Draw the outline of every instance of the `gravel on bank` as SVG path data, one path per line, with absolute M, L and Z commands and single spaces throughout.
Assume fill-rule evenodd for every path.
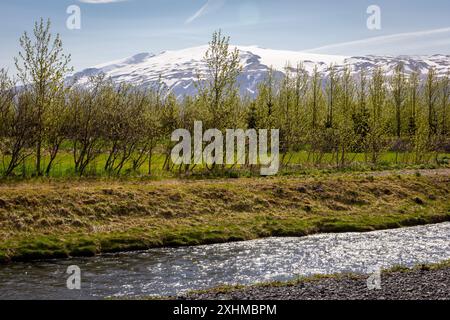
M 345 275 L 310 279 L 288 284 L 270 284 L 231 289 L 215 289 L 203 292 L 192 293 L 181 299 L 204 300 L 450 300 L 450 265 L 439 268 L 431 268 L 425 267 L 404 271 L 394 271 L 382 273 L 381 278 L 380 289 L 369 289 L 367 284 L 369 276 Z

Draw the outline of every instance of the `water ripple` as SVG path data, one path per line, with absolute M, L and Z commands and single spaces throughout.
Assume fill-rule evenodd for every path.
M 450 259 L 450 223 L 365 233 L 351 233 L 315 235 L 301 238 L 272 238 L 242 242 L 182 248 L 162 248 L 139 252 L 106 255 L 97 257 L 14 264 L 0 267 L 0 299 L 78 299 L 95 299 L 107 297 L 166 295 L 175 295 L 189 290 L 213 287 L 222 284 L 249 284 L 257 282 L 292 279 L 298 276 L 346 272 L 369 273 L 380 268 L 387 268 L 396 265 L 410 266 L 422 263 L 432 263 Z M 82 290 L 75 291 L 66 289 L 66 270 L 69 265 L 78 265 L 82 272 Z

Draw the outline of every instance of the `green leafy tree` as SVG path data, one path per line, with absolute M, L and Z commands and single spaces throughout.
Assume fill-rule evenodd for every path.
M 64 80 L 67 74 L 72 70 L 69 66 L 70 60 L 70 55 L 63 54 L 63 45 L 58 33 L 54 38 L 50 31 L 51 24 L 49 19 L 46 23 L 43 19 L 35 23 L 32 39 L 26 31 L 20 39 L 21 50 L 15 60 L 18 76 L 25 88 L 31 94 L 33 112 L 36 118 L 35 125 L 35 139 L 36 149 L 35 153 L 36 163 L 36 173 L 39 175 L 43 174 L 41 165 L 43 144 L 46 138 L 46 134 L 48 127 L 54 124 L 50 121 L 52 117 L 47 117 L 47 113 L 54 107 L 58 108 L 58 97 L 61 91 L 65 90 L 64 85 Z
M 236 80 L 242 69 L 240 64 L 239 51 L 236 47 L 233 51 L 230 47 L 230 38 L 222 35 L 220 30 L 213 33 L 212 39 L 206 52 L 204 58 L 207 69 L 206 79 L 202 79 L 199 86 L 201 93 L 206 100 L 206 104 L 210 119 L 207 127 L 222 129 L 226 128 L 227 121 L 229 113 L 237 96 L 237 85 Z

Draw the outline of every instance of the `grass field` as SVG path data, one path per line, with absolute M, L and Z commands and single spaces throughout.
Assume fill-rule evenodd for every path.
M 413 168 L 420 169 L 450 166 L 450 154 L 441 153 L 437 157 L 435 153 L 430 153 L 423 157 L 420 163 L 416 163 L 415 155 L 411 153 L 404 153 L 386 152 L 381 155 L 379 160 L 376 165 L 368 163 L 365 153 L 348 153 L 346 159 L 346 165 L 343 167 L 338 167 L 332 153 L 324 153 L 319 162 L 315 162 L 311 154 L 306 151 L 300 151 L 279 157 L 285 160 L 279 174 L 293 174 L 301 172 L 305 170 L 308 172 L 316 170 L 340 170 L 354 171 L 383 170 L 406 168 Z M 53 164 L 50 174 L 50 178 L 65 178 L 72 179 L 78 176 L 74 170 L 73 155 L 68 151 L 64 151 L 59 153 Z M 179 176 L 179 172 L 176 167 L 171 171 L 163 170 L 163 165 L 166 157 L 161 153 L 156 153 L 152 156 L 151 169 L 151 179 L 160 179 L 173 178 Z M 112 175 L 104 171 L 104 166 L 107 159 L 107 154 L 100 154 L 87 168 L 84 176 L 97 177 L 106 177 Z M 14 171 L 16 179 L 31 178 L 35 173 L 35 161 L 33 157 L 28 157 L 23 164 Z M 146 162 L 136 171 L 132 171 L 131 163 L 127 162 L 124 167 L 119 176 L 122 177 L 144 177 L 148 176 L 148 163 Z M 246 176 L 259 175 L 259 170 L 253 170 L 253 172 L 247 169 L 236 166 L 224 173 L 219 174 L 223 176 Z M 191 175 L 205 177 L 203 176 L 212 174 L 204 166 L 198 165 L 192 170 Z M 8 160 L 6 155 L 0 163 L 0 176 Z M 49 161 L 49 157 L 45 155 L 42 159 L 42 168 L 45 169 Z
M 300 176 L 204 180 L 182 179 L 167 179 L 159 181 L 125 180 L 103 178 L 74 180 L 47 179 L 27 181 L 7 181 L 0 184 L 0 262 L 95 255 L 100 253 L 146 249 L 152 247 L 194 245 L 253 239 L 272 236 L 299 236 L 322 232 L 366 231 L 446 221 L 450 220 L 450 169 L 435 170 L 365 173 L 327 173 L 323 171 Z

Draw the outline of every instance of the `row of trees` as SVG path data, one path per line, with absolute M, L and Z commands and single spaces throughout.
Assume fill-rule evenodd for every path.
M 356 154 L 364 154 L 366 162 L 377 163 L 382 153 L 388 150 L 412 154 L 416 163 L 424 162 L 432 153 L 436 159 L 439 152 L 448 152 L 450 123 L 449 110 L 450 83 L 448 77 L 438 78 L 433 68 L 424 77 L 417 71 L 408 76 L 400 64 L 389 77 L 380 68 L 369 74 L 362 72 L 355 77 L 349 68 L 339 72 L 331 65 L 326 77 L 316 69 L 310 75 L 301 64 L 294 67 L 287 65 L 283 77 L 271 70 L 260 85 L 256 98 L 241 97 L 235 81 L 241 70 L 238 51 L 229 49 L 229 39 L 218 32 L 214 33 L 209 49 L 204 58 L 209 73 L 196 82 L 198 95 L 181 100 L 174 97 L 160 81 L 156 87 L 145 90 L 129 85 L 116 85 L 103 76 L 92 77 L 87 85 L 77 86 L 66 83 L 66 75 L 71 72 L 70 56 L 64 55 L 60 36 L 52 37 L 49 23 L 42 20 L 35 25 L 33 39 L 26 32 L 20 39 L 22 50 L 16 61 L 18 83 L 10 78 L 4 70 L 0 71 L 0 151 L 3 175 L 12 175 L 29 159 L 34 159 L 36 175 L 49 175 L 60 154 L 70 154 L 73 161 L 73 171 L 80 175 L 86 174 L 87 167 L 100 156 L 106 159 L 102 165 L 105 172 L 119 175 L 127 168 L 137 172 L 145 165 L 151 175 L 153 154 L 158 153 L 166 156 L 162 165 L 165 170 L 171 170 L 170 152 L 173 145 L 169 138 L 175 129 L 184 128 L 193 131 L 194 120 L 202 120 L 205 128 L 219 128 L 280 129 L 282 160 L 284 164 L 292 163 L 293 155 L 300 151 L 306 151 L 312 164 L 322 164 L 325 155 L 331 155 L 335 166 L 345 166 L 353 162 Z M 177 169 L 192 170 L 192 166 Z
M 402 64 L 398 65 L 389 77 L 382 68 L 376 68 L 369 76 L 363 71 L 354 77 L 348 67 L 338 73 L 334 66 L 330 66 L 327 77 L 323 78 L 316 68 L 310 76 L 300 63 L 293 72 L 291 66 L 287 66 L 282 80 L 276 85 L 271 77 L 261 85 L 257 99 L 252 104 L 252 117 L 257 127 L 271 126 L 280 128 L 282 133 L 282 149 L 285 156 L 300 150 L 309 150 L 314 162 L 319 163 L 326 153 L 333 153 L 337 166 L 344 166 L 353 160 L 355 153 L 365 153 L 367 162 L 376 163 L 384 151 L 394 151 L 397 155 L 401 152 L 413 152 L 417 163 L 423 162 L 429 153 L 434 153 L 435 157 L 441 152 L 449 152 L 449 138 L 450 120 L 448 116 L 449 108 L 449 77 L 438 78 L 435 69 L 431 68 L 425 76 L 416 71 L 407 76 Z

